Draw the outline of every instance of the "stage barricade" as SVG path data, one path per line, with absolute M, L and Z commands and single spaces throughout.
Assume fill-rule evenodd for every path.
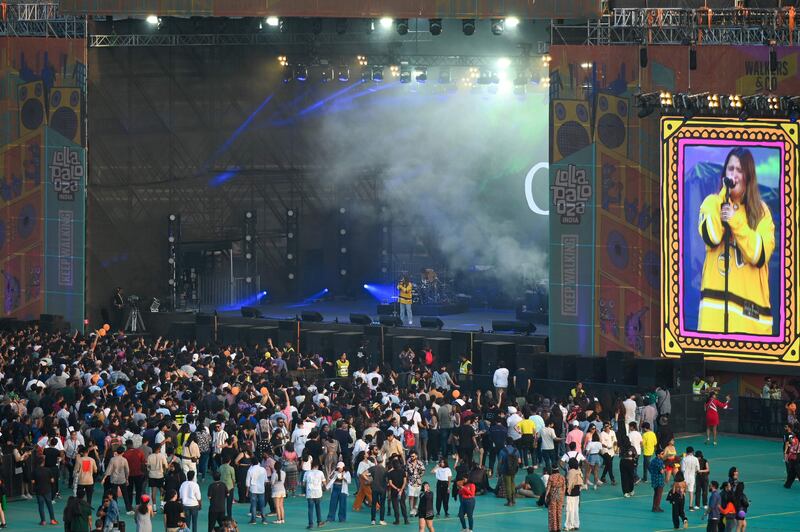
M 786 403 L 781 400 L 763 399 L 755 397 L 738 397 L 738 433 L 778 438 L 782 436 L 787 418 Z M 726 416 L 723 412 L 722 420 Z

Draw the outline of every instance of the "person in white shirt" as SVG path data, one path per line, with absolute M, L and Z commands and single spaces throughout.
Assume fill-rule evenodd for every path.
M 635 395 L 631 395 L 623 402 L 623 406 L 625 410 L 625 426 L 628 427 L 630 423 L 636 421 L 636 413 L 637 405 L 635 399 Z
M 321 511 L 320 504 L 323 493 L 325 478 L 324 472 L 320 471 L 317 463 L 312 462 L 311 466 L 311 470 L 307 472 L 305 476 L 306 492 L 306 496 L 308 508 L 308 529 L 312 528 L 314 524 L 313 519 L 313 511 L 316 511 L 317 527 L 322 526 L 327 522 L 321 519 Z
M 507 419 L 507 435 L 514 441 L 521 439 L 522 435 L 516 428 L 518 423 L 524 419 L 518 412 L 516 408 L 510 405 L 508 408 L 509 417 Z
M 641 456 L 642 450 L 642 436 L 640 432 L 638 432 L 636 422 L 632 422 L 627 425 L 628 431 L 628 436 L 630 443 L 636 452 L 636 458 L 634 462 L 635 467 L 634 471 L 636 471 L 634 478 L 634 482 L 638 483 L 640 479 L 638 475 L 638 470 L 639 456 Z
M 198 532 L 198 514 L 201 507 L 201 492 L 199 486 L 195 480 L 195 472 L 190 470 L 187 474 L 187 480 L 182 483 L 179 489 L 179 494 L 183 507 L 187 525 L 191 528 L 192 532 Z
M 696 481 L 696 475 L 700 468 L 699 460 L 694 455 L 694 450 L 692 446 L 688 446 L 686 449 L 686 453 L 681 462 L 681 469 L 683 472 L 687 488 L 687 500 L 689 504 L 689 510 L 693 511 L 700 508 L 696 506 L 694 497 Z
M 577 449 L 577 445 L 574 441 L 569 444 L 569 449 L 561 458 L 561 467 L 566 470 L 568 466 L 569 461 L 573 458 L 577 460 L 580 469 L 583 470 L 583 463 L 586 459 L 584 455 Z
M 265 495 L 265 485 L 267 481 L 267 471 L 260 463 L 257 458 L 253 458 L 251 467 L 248 470 L 245 481 L 246 489 L 246 493 L 250 499 L 250 512 L 251 518 L 248 524 L 256 524 L 256 516 L 260 516 L 263 524 L 267 524 L 266 514 L 264 513 Z
M 347 498 L 349 494 L 349 485 L 352 479 L 350 473 L 344 470 L 345 466 L 344 462 L 338 462 L 336 468 L 328 482 L 326 487 L 331 493 L 330 501 L 327 520 L 332 522 L 336 521 L 337 507 L 338 511 L 339 522 L 346 522 Z
M 375 391 L 380 385 L 383 381 L 383 378 L 377 369 L 371 372 L 366 375 L 366 383 L 370 390 Z
M 505 394 L 508 387 L 509 370 L 502 366 L 495 370 L 493 377 L 493 384 L 496 393 L 498 397 L 498 403 L 502 402 L 503 395 Z
M 601 481 L 605 483 L 606 474 L 608 474 L 611 481 L 612 485 L 616 485 L 613 469 L 613 459 L 616 453 L 616 449 L 618 444 L 616 434 L 611 428 L 610 423 L 605 422 L 603 428 L 603 429 L 600 433 L 600 441 L 602 446 L 601 455 L 603 462 L 603 470 L 601 476 Z

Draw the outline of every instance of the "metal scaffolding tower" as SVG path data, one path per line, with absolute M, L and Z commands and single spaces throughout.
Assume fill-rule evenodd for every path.
M 84 17 L 61 14 L 58 2 L 32 2 L 28 3 L 3 3 L 2 14 L 0 21 L 0 36 L 21 37 L 51 37 L 73 39 L 82 39 L 87 35 L 86 21 Z

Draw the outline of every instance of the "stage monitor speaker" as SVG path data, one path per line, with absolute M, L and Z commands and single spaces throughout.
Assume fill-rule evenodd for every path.
M 382 315 L 378 318 L 381 325 L 389 327 L 403 327 L 403 322 L 401 318 L 397 316 L 388 316 Z
M 215 317 L 213 314 L 207 314 L 199 313 L 195 315 L 195 323 L 198 325 L 213 325 Z M 245 308 L 256 310 L 249 307 L 242 307 L 243 314 Z
M 474 352 L 474 343 L 475 333 L 458 331 L 454 331 L 449 334 L 452 340 L 451 345 L 451 359 L 456 363 L 462 355 L 465 355 L 468 359 L 471 358 Z
M 41 331 L 47 333 L 51 333 L 64 330 L 64 319 L 62 315 L 46 314 L 40 314 L 39 323 Z
M 637 386 L 645 388 L 652 389 L 658 386 L 664 388 L 673 389 L 675 384 L 675 360 L 671 359 L 655 358 L 639 358 L 636 362 L 638 370 L 638 377 Z
M 49 126 L 63 136 L 77 145 L 81 145 L 81 92 L 80 88 L 74 87 L 55 87 L 50 90 L 49 97 Z
M 18 85 L 17 91 L 19 110 L 19 135 L 23 136 L 39 129 L 46 121 L 45 111 L 44 88 L 42 81 L 35 81 Z
M 262 318 L 261 310 L 256 307 L 246 307 L 242 306 L 241 309 L 241 313 L 243 317 L 248 318 Z
M 365 314 L 361 314 L 351 313 L 349 317 L 350 324 L 363 325 L 371 325 L 372 321 L 371 317 Z
M 591 132 L 591 121 L 590 104 L 584 100 L 552 100 L 552 106 L 553 112 L 552 121 L 554 133 L 554 142 L 552 146 L 552 153 L 553 159 L 551 163 L 559 161 L 588 146 L 592 143 Z
M 536 331 L 536 326 L 532 323 L 516 320 L 492 320 L 492 328 L 494 332 L 513 332 L 518 333 L 531 334 Z
M 503 367 L 512 369 L 515 362 L 516 354 L 516 345 L 510 342 L 484 342 L 481 347 L 481 362 L 480 373 L 484 374 L 493 375 L 496 369 Z
M 322 314 L 317 311 L 303 311 L 301 314 L 301 320 L 304 322 L 322 322 L 323 318 Z
M 437 367 L 443 364 L 446 365 L 451 362 L 451 351 L 452 341 L 450 338 L 440 337 L 435 338 L 427 338 L 424 343 L 430 348 L 434 356 L 434 367 Z
M 281 347 L 288 341 L 292 343 L 293 347 L 297 350 L 298 335 L 297 330 L 298 322 L 294 320 L 282 320 L 277 323 L 279 328 L 278 335 L 278 340 Z
M 609 384 L 636 385 L 636 366 L 633 352 L 625 351 L 608 351 L 606 358 L 606 367 L 607 381 Z
M 424 316 L 420 318 L 420 326 L 423 328 L 442 329 L 445 323 L 438 317 L 434 317 Z
M 576 374 L 576 380 L 585 382 L 596 383 L 605 383 L 606 379 L 606 361 L 601 357 L 581 357 L 577 359 Z
M 678 389 L 681 394 L 692 394 L 692 382 L 695 376 L 704 377 L 706 376 L 705 360 L 703 355 L 687 354 L 682 354 L 679 363 L 679 384 Z
M 576 381 L 576 371 L 578 355 L 552 354 L 547 354 L 547 378 L 550 380 L 556 380 L 572 382 Z M 534 379 L 537 377 L 534 374 Z
M 357 369 L 358 365 L 367 362 L 354 360 L 364 341 L 364 333 L 355 331 L 348 331 L 346 332 L 338 332 L 333 335 L 333 340 L 334 356 L 339 357 L 342 353 L 346 353 L 351 360 L 354 367 L 350 369 Z

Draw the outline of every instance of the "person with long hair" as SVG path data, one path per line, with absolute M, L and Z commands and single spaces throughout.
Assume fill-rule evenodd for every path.
M 717 428 L 720 421 L 719 410 L 724 410 L 729 408 L 730 396 L 726 396 L 726 401 L 724 402 L 718 400 L 716 396 L 716 392 L 711 392 L 705 406 L 706 416 L 706 427 L 707 437 L 705 443 L 708 444 L 710 439 L 711 434 L 713 431 L 713 445 L 717 446 Z
M 737 146 L 727 154 L 720 178 L 720 191 L 706 197 L 701 205 L 698 230 L 706 246 L 706 254 L 702 275 L 698 330 L 707 332 L 744 333 L 759 335 L 771 335 L 773 330 L 773 318 L 770 304 L 768 263 L 775 247 L 775 228 L 771 213 L 760 196 L 754 158 L 750 150 Z M 727 252 L 727 271 L 727 295 L 725 290 L 726 283 L 725 256 Z M 729 232 L 727 251 L 725 232 Z M 727 317 L 725 302 L 727 297 Z
M 426 528 L 430 532 L 435 532 L 433 523 L 434 515 L 434 500 L 433 493 L 428 482 L 423 482 L 417 508 L 417 513 L 419 525 L 419 532 L 426 532 Z
M 281 461 L 276 461 L 271 478 L 272 490 L 271 494 L 275 505 L 277 519 L 274 524 L 285 524 L 285 509 L 284 504 L 287 493 L 285 483 L 287 478 L 287 474 L 282 468 Z
M 736 532 L 745 532 L 747 526 L 746 517 L 750 503 L 744 492 L 745 486 L 743 482 L 739 482 L 736 486 L 733 496 L 733 502 L 736 513 L 735 519 L 736 523 Z
M 474 525 L 475 497 L 476 491 L 476 486 L 468 479 L 464 479 L 457 482 L 458 490 L 460 501 L 458 516 L 463 530 L 472 532 Z
M 573 458 L 569 460 L 568 466 L 565 504 L 566 502 L 565 530 L 570 531 L 580 529 L 579 507 L 580 503 L 580 492 L 582 487 L 585 486 L 583 475 L 580 469 L 580 465 L 576 459 Z
M 685 514 L 685 505 L 687 485 L 684 479 L 683 472 L 679 471 L 675 475 L 673 484 L 667 497 L 668 502 L 672 504 L 672 519 L 674 528 L 677 529 L 683 524 L 683 528 L 688 528 L 688 520 Z
M 140 497 L 141 503 L 136 507 L 135 516 L 136 532 L 152 532 L 152 524 L 151 519 L 155 514 L 154 510 L 150 502 L 150 497 L 145 494 Z
M 566 482 L 558 467 L 553 467 L 550 472 L 545 493 L 545 502 L 548 512 L 548 528 L 549 532 L 560 532 L 561 526 L 566 487 Z

